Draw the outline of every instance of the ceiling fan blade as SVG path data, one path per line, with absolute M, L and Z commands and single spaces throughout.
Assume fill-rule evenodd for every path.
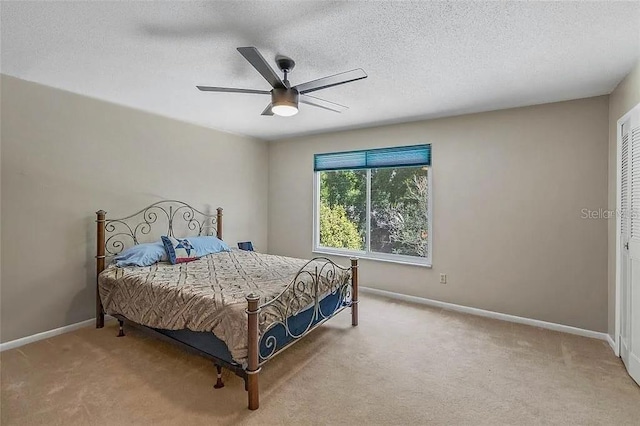
M 335 112 L 340 113 L 348 109 L 348 107 L 332 102 L 323 99 L 308 95 L 299 95 L 299 102 L 314 106 Z
M 300 94 L 304 94 L 323 89 L 335 86 L 362 79 L 367 78 L 367 74 L 362 69 L 358 68 L 353 70 L 307 82 L 298 85 L 294 87 Z
M 221 87 L 199 86 L 195 86 L 201 91 L 223 92 L 232 93 L 258 94 L 265 94 L 269 95 L 271 91 L 257 90 L 251 89 L 229 88 Z
M 245 58 L 270 84 L 273 88 L 283 88 L 284 84 L 280 78 L 255 47 L 239 47 L 237 49 Z
M 261 114 L 261 115 L 266 116 L 273 116 L 274 114 L 272 111 L 272 104 L 270 103 Z

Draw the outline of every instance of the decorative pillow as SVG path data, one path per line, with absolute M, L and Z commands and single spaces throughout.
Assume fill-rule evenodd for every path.
M 161 237 L 169 260 L 172 264 L 183 263 L 193 261 L 198 259 L 198 254 L 191 244 L 188 239 L 178 239 L 166 236 Z
M 206 255 L 225 251 L 226 252 L 231 251 L 228 245 L 221 240 L 214 236 L 200 236 L 196 237 L 188 237 L 186 238 L 191 244 L 196 251 L 198 257 L 206 256 Z
M 114 257 L 113 261 L 117 267 L 134 266 L 149 266 L 158 262 L 168 260 L 164 245 L 159 241 L 151 243 L 138 244 L 123 251 Z

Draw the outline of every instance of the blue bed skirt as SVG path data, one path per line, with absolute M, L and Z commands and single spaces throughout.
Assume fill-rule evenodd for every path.
M 260 345 L 260 354 L 264 356 L 277 351 L 288 344 L 295 339 L 290 335 L 297 336 L 303 333 L 307 329 L 315 311 L 313 306 L 289 318 L 288 325 L 291 335 L 287 334 L 285 327 L 281 324 L 274 326 L 265 334 L 261 336 Z M 226 344 L 211 332 L 197 332 L 185 329 L 181 330 L 176 330 L 154 329 L 154 330 L 171 338 L 179 341 L 207 354 L 220 359 L 234 365 L 241 366 L 233 360 Z M 329 317 L 345 304 L 340 302 L 341 295 L 337 293 L 335 294 L 330 294 L 320 301 L 320 309 L 325 317 Z M 271 348 L 266 346 L 270 336 L 275 337 L 276 347 L 275 351 Z M 323 320 L 321 316 L 313 320 L 312 326 Z

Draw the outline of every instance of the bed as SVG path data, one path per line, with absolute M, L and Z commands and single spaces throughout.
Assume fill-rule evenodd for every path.
M 155 203 L 127 217 L 107 220 L 105 211 L 97 211 L 97 231 L 96 328 L 103 328 L 105 313 L 119 320 L 119 336 L 124 336 L 124 325 L 130 324 L 213 360 L 219 374 L 214 388 L 223 388 L 222 368 L 226 368 L 243 378 L 248 396 L 248 408 L 255 411 L 259 406 L 259 372 L 265 363 L 344 309 L 351 308 L 352 326 L 358 325 L 358 259 L 351 259 L 350 267 L 343 267 L 324 257 L 306 260 L 234 249 L 205 256 L 195 261 L 173 265 L 166 261 L 143 267 L 119 267 L 109 264 L 111 258 L 131 246 L 152 240 L 159 235 L 183 237 L 214 235 L 222 239 L 223 208 L 217 208 L 214 213 L 202 212 L 181 201 L 169 200 Z

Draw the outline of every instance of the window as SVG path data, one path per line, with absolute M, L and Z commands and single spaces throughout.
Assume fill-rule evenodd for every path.
M 413 146 L 338 153 L 317 154 L 314 159 L 315 180 L 314 221 L 314 252 L 348 255 L 382 260 L 425 265 L 431 265 L 431 213 L 430 200 L 431 178 L 431 152 L 430 145 Z

